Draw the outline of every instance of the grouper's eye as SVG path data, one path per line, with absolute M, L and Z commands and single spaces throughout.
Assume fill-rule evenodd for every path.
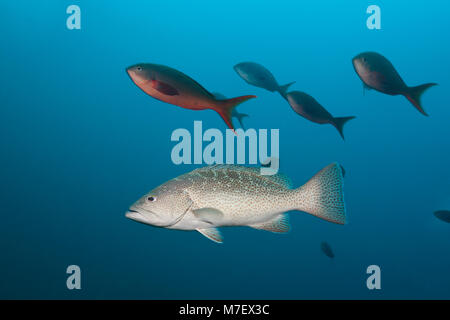
M 152 202 L 156 201 L 156 197 L 152 196 L 150 196 L 146 199 L 151 202 Z
M 142 71 L 142 67 L 138 66 L 140 67 L 137 67 L 138 72 L 139 71 Z

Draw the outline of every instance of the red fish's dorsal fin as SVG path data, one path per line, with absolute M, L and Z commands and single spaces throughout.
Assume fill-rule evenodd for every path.
M 242 96 L 230 99 L 222 100 L 218 100 L 217 102 L 217 106 L 214 110 L 218 112 L 219 114 L 223 119 L 229 128 L 233 130 L 234 132 L 234 128 L 231 119 L 232 112 L 235 107 L 244 102 L 250 99 L 255 98 L 257 97 L 253 95 L 245 95 L 247 96 Z

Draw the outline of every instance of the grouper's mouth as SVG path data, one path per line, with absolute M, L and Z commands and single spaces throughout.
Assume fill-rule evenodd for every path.
M 130 219 L 135 221 L 143 223 L 147 223 L 145 218 L 144 217 L 144 216 L 137 211 L 130 208 L 126 213 L 125 216 Z
M 174 220 L 169 223 L 165 224 L 158 224 L 149 223 L 149 222 L 145 217 L 145 216 L 138 211 L 132 209 L 137 207 L 133 207 L 129 208 L 125 215 L 128 218 L 135 221 L 153 226 L 166 228 L 174 226 L 176 224 L 181 221 L 184 216 L 188 213 L 192 206 L 192 203 L 187 209 Z M 144 211 L 147 213 L 150 213 L 156 215 L 154 216 L 158 216 L 157 214 L 151 211 L 142 208 L 136 208 Z

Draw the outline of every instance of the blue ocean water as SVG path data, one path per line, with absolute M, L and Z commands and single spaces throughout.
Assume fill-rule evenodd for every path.
M 450 112 L 448 95 L 450 60 L 448 1 L 442 1 L 179 1 L 1 1 L 0 28 L 2 34 L 0 108 L 1 183 L 0 202 L 0 298 L 123 299 L 450 299 L 450 226 L 436 219 L 432 213 L 440 208 L 450 210 Z M 202 120 L 204 128 L 227 128 L 216 112 L 186 110 L 150 98 L 131 82 L 124 68 L 139 62 L 162 63 L 187 73 L 208 89 L 231 97 L 253 93 L 259 97 L 238 107 L 251 116 L 244 120 L 248 128 L 280 128 L 280 170 L 290 176 L 297 188 L 319 170 L 335 160 L 346 168 L 345 191 L 349 223 L 344 226 L 331 224 L 304 213 L 290 213 L 292 231 L 285 236 L 243 227 L 223 229 L 225 244 L 217 244 L 196 233 L 153 228 L 124 218 L 127 208 L 150 189 L 197 166 L 174 165 L 169 157 L 174 144 L 169 138 L 175 128 L 192 129 L 194 120 Z M 231 68 L 241 61 L 255 61 L 269 68 L 281 84 L 297 81 L 290 89 L 308 92 L 335 116 L 358 116 L 345 126 L 345 143 L 332 126 L 320 126 L 299 117 L 279 95 L 246 84 Z M 350 59 L 362 51 L 378 51 L 390 59 L 408 85 L 437 82 L 423 97 L 423 104 L 430 117 L 423 117 L 406 99 L 363 90 Z M 74 264 L 81 267 L 82 290 L 68 290 L 66 286 L 66 266 Z M 81 7 L 81 30 L 66 29 L 66 8 L 73 3 Z M 375 264 L 381 267 L 381 290 L 366 289 L 366 267 Z M 368 30 L 366 8 L 374 3 L 381 8 L 382 30 Z M 329 242 L 336 256 L 332 261 L 320 251 L 320 242 Z

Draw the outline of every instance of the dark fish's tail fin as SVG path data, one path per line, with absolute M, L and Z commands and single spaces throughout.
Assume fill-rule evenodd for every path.
M 233 109 L 240 104 L 250 99 L 255 98 L 257 97 L 253 95 L 245 95 L 247 96 L 242 96 L 230 99 L 217 101 L 218 103 L 218 108 L 215 109 L 223 119 L 228 126 L 228 127 L 234 131 L 234 128 L 231 119 Z
M 425 84 L 413 87 L 409 87 L 408 89 L 409 89 L 405 96 L 423 115 L 428 116 L 428 115 L 424 110 L 421 105 L 421 101 L 420 99 L 422 94 L 429 88 L 433 86 L 437 85 L 437 83 L 428 83 L 426 84 Z
M 282 97 L 286 99 L 286 97 L 287 91 L 290 86 L 296 82 L 297 81 L 295 81 L 281 86 L 279 86 L 278 91 L 281 95 Z
M 346 224 L 346 213 L 343 188 L 344 182 L 341 165 L 333 163 L 321 170 L 304 185 L 299 188 L 294 190 L 297 205 L 295 209 L 308 213 L 322 219 L 338 224 Z
M 343 132 L 343 128 L 344 126 L 348 121 L 353 119 L 357 117 L 354 116 L 351 116 L 347 117 L 339 117 L 333 118 L 333 122 L 332 123 L 336 128 L 340 134 L 343 140 L 345 140 Z
M 249 115 L 248 114 L 235 112 L 234 116 L 238 119 L 239 123 L 242 128 L 243 129 L 245 130 L 242 120 L 244 119 L 242 118 L 249 117 Z

